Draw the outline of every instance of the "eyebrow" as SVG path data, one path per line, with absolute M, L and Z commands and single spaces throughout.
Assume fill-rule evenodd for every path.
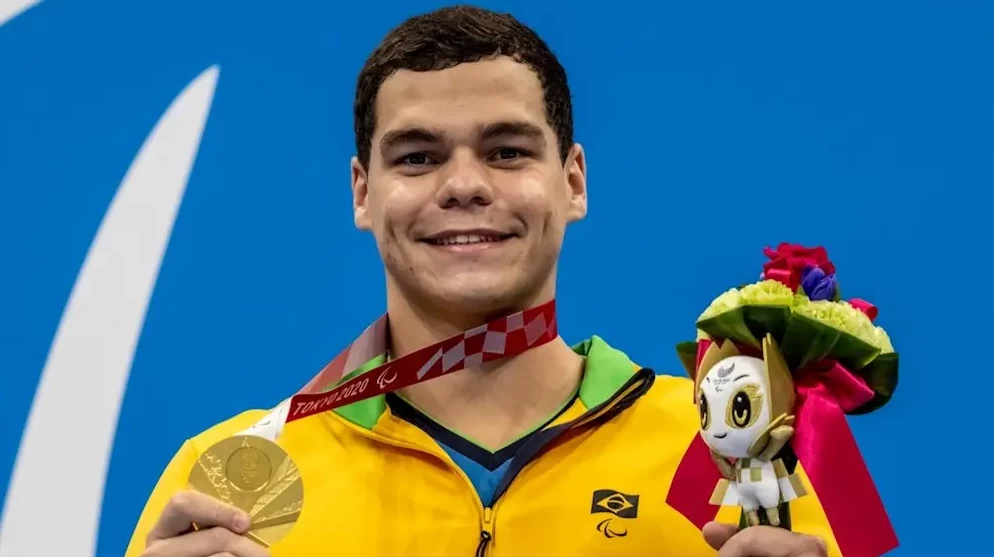
M 380 150 L 385 151 L 397 146 L 408 143 L 434 143 L 441 142 L 443 134 L 438 131 L 420 127 L 412 127 L 403 129 L 393 130 L 385 133 L 380 142 Z
M 733 381 L 734 382 L 744 378 L 748 377 L 748 374 L 743 374 L 734 378 Z
M 544 146 L 545 137 L 541 128 L 529 122 L 521 121 L 502 121 L 482 126 L 477 130 L 481 140 L 488 140 L 500 137 L 515 136 L 528 138 L 534 140 L 541 141 Z M 380 151 L 386 151 L 401 145 L 409 143 L 444 143 L 444 133 L 438 130 L 422 127 L 412 127 L 388 131 L 380 140 Z
M 523 121 L 507 121 L 503 122 L 498 122 L 484 126 L 480 131 L 479 135 L 484 140 L 505 136 L 517 136 L 537 140 L 544 141 L 545 138 L 542 129 L 532 123 Z

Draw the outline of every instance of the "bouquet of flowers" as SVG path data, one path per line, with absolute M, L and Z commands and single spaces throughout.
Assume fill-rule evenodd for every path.
M 897 546 L 896 537 L 845 417 L 875 411 L 888 403 L 897 385 L 898 357 L 886 332 L 874 323 L 878 312 L 875 306 L 861 299 L 843 300 L 834 266 L 823 247 L 810 248 L 786 243 L 764 250 L 768 259 L 758 282 L 729 290 L 713 300 L 696 322 L 697 340 L 678 344 L 677 352 L 695 383 L 694 401 L 701 415 L 701 430 L 692 443 L 678 469 L 666 501 L 700 527 L 716 515 L 718 504 L 743 507 L 741 526 L 764 524 L 790 528 L 789 502 L 809 492 L 796 469 L 799 462 L 832 527 L 832 531 L 845 557 L 877 557 Z

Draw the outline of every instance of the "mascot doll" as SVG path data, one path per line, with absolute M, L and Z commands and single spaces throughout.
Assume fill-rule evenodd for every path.
M 790 529 L 789 502 L 813 494 L 818 498 L 844 557 L 879 557 L 897 546 L 897 539 L 848 424 L 846 417 L 876 411 L 889 401 L 897 385 L 898 357 L 885 330 L 874 324 L 878 310 L 863 299 L 843 299 L 834 267 L 824 248 L 784 244 L 764 250 L 767 259 L 759 281 L 726 291 L 712 302 L 696 321 L 697 340 L 679 344 L 676 350 L 695 384 L 694 401 L 700 413 L 700 433 L 692 440 L 672 482 L 666 501 L 699 527 L 714 519 L 720 506 L 741 507 L 740 527 L 767 525 Z
M 750 525 L 760 525 L 760 510 L 764 511 L 767 524 L 780 526 L 779 505 L 806 494 L 797 476 L 788 473 L 781 459 L 775 458 L 794 433 L 794 389 L 791 375 L 772 335 L 766 335 L 762 342 L 763 358 L 741 355 L 732 341 L 711 344 L 703 357 L 696 383 L 697 403 L 701 418 L 701 436 L 709 447 L 713 458 L 724 478 L 720 480 L 711 498 L 712 505 L 741 505 Z

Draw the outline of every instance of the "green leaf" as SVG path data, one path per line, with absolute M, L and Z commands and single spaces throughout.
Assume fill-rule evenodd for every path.
M 697 327 L 713 338 L 718 339 L 732 340 L 739 343 L 751 345 L 758 348 L 761 344 L 746 325 L 743 308 L 740 307 L 698 322 Z
M 880 354 L 880 349 L 855 336 L 845 332 L 842 332 L 832 352 L 832 356 L 848 369 L 855 372 L 862 369 Z
M 863 368 L 860 372 L 869 386 L 875 393 L 874 399 L 849 413 L 851 415 L 867 414 L 876 410 L 887 404 L 893 395 L 898 385 L 898 366 L 899 358 L 897 353 L 887 353 L 879 356 Z
M 695 341 L 688 341 L 677 344 L 676 348 L 677 354 L 682 364 L 690 377 L 693 379 L 696 372 L 696 367 L 697 349 L 698 343 Z
M 840 336 L 841 332 L 818 321 L 795 313 L 788 323 L 781 347 L 781 351 L 790 369 L 794 371 L 810 363 L 815 362 L 829 355 Z
M 796 370 L 825 358 L 831 358 L 837 360 L 850 371 L 857 372 L 873 361 L 880 353 L 880 349 L 851 334 L 801 314 L 794 313 L 789 322 L 780 348 L 791 370 Z
M 768 306 L 744 306 L 744 320 L 747 327 L 753 336 L 760 339 L 765 337 L 767 333 L 772 334 L 778 344 L 782 340 L 792 313 L 790 307 L 778 305 Z

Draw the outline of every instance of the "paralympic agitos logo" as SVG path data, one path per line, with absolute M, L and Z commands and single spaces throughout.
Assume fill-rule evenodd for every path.
M 63 557 L 90 557 L 95 556 L 104 485 L 121 404 L 148 305 L 184 194 L 215 92 L 221 68 L 214 66 L 205 69 L 174 97 L 148 135 L 123 178 L 101 222 L 78 273 L 49 350 L 19 446 L 0 519 L 0 557 L 19 557 L 25 555 L 59 555 Z M 0 27 L 37 4 L 42 0 L 0 0 Z M 52 489 L 52 478 L 66 479 L 63 459 L 52 459 L 54 449 L 86 447 L 72 452 L 72 482 L 62 482 L 63 489 Z M 81 427 L 66 427 L 64 415 L 86 417 Z M 39 535 L 50 531 L 57 524 L 57 535 Z M 17 56 L 16 50 L 3 56 Z M 80 373 L 98 369 L 100 373 Z
M 606 513 L 614 516 L 603 519 L 596 525 L 596 529 L 609 539 L 628 536 L 628 531 L 626 527 L 614 524 L 614 518 L 623 519 L 633 519 L 638 517 L 639 495 L 626 494 L 618 491 L 607 489 L 593 491 L 590 511 L 593 516 Z

